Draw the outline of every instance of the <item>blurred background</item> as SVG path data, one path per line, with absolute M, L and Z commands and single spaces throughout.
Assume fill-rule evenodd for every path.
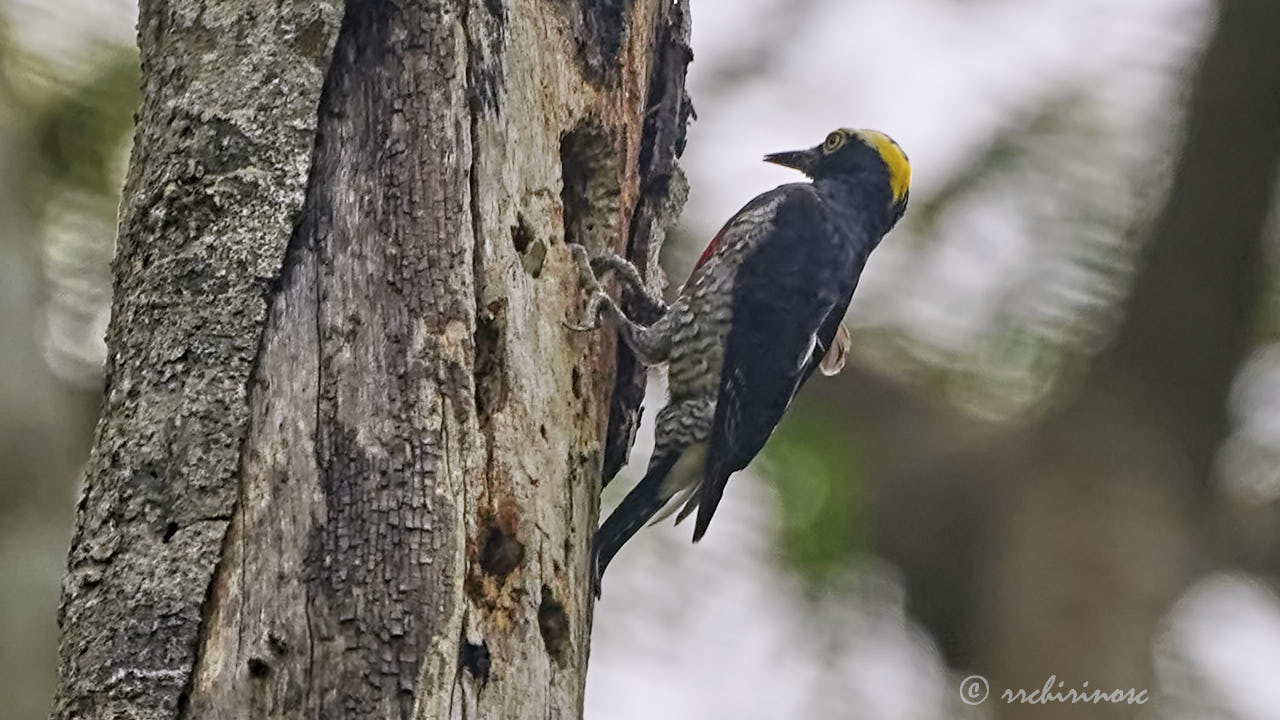
M 812 145 L 838 126 L 877 127 L 897 139 L 913 162 L 912 204 L 904 221 L 873 255 L 850 312 L 856 351 L 844 374 L 811 382 L 753 470 L 736 476 L 706 540 L 690 548 L 688 526 L 641 532 L 612 567 L 596 612 L 587 698 L 587 718 L 988 717 L 992 707 L 960 703 L 959 679 L 979 670 L 1001 618 L 981 589 L 1000 543 L 986 531 L 1019 510 L 1000 489 L 972 481 L 972 454 L 1035 426 L 1079 377 L 1111 333 L 1141 256 L 1136 245 L 1168 189 L 1192 74 L 1215 20 L 1208 0 L 692 0 L 695 56 L 688 81 L 697 111 L 683 163 L 693 190 L 681 226 L 665 248 L 664 262 L 675 289 L 720 224 L 756 193 L 796 177 L 758 160 L 764 153 Z M 56 606 L 79 476 L 91 442 L 100 389 L 115 214 L 135 102 L 134 6 L 126 0 L 0 0 L 0 691 L 6 719 L 45 718 L 54 680 Z M 1186 543 L 1216 548 L 1190 562 L 1192 577 L 1157 614 L 1149 718 L 1274 719 L 1280 709 L 1280 607 L 1275 574 L 1280 568 L 1280 283 L 1271 234 L 1265 301 L 1247 359 L 1229 395 L 1230 430 L 1215 454 L 1212 489 L 1191 502 L 1213 502 L 1233 532 L 1183 527 Z M 606 493 L 606 507 L 618 501 L 651 449 L 642 436 L 626 473 Z M 1035 467 L 1016 476 L 1035 483 Z M 1109 586 L 1093 592 L 1105 605 Z

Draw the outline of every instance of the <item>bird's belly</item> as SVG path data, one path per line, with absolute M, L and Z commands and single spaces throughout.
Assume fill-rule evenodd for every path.
M 691 302 L 680 302 L 672 308 L 674 326 L 668 365 L 668 389 L 672 398 L 709 396 L 713 399 L 718 393 L 729 324 L 726 318 L 722 323 L 716 308 L 694 297 Z

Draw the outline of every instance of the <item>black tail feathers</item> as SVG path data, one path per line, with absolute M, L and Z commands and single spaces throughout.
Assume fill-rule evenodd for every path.
M 719 466 L 712 468 L 708 467 L 699 491 L 699 501 L 693 537 L 694 542 L 700 541 L 705 534 L 712 518 L 721 500 L 729 477 L 732 472 L 724 472 Z
M 651 463 L 645 475 L 610 515 L 594 535 L 591 567 L 593 587 L 596 595 L 600 597 L 602 576 L 609 563 L 620 548 L 662 508 L 669 499 L 661 494 L 663 481 L 679 457 L 678 453 L 661 459 L 655 458 Z

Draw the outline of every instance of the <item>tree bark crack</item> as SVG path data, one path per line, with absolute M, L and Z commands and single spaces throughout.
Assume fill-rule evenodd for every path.
M 635 167 L 647 110 L 644 91 L 654 72 L 684 72 L 654 61 L 670 0 L 464 0 L 452 3 L 328 2 L 281 5 L 228 17 L 190 0 L 141 8 L 144 102 L 122 222 L 108 400 L 64 598 L 64 679 L 57 719 L 127 716 L 147 720 L 187 717 L 540 717 L 548 708 L 570 717 L 581 714 L 591 603 L 584 562 L 593 526 L 615 345 L 606 334 L 572 339 L 561 323 L 580 290 L 558 240 L 564 232 L 559 149 L 565 136 L 591 118 L 608 136 L 592 166 L 613 193 L 597 211 L 615 252 L 624 250 L 630 207 L 645 191 Z M 619 17 L 610 83 L 595 84 L 578 61 L 572 30 L 602 1 Z M 459 670 L 467 643 L 486 649 L 473 675 Z

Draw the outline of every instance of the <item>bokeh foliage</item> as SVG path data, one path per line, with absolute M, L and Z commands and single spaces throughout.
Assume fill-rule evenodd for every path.
M 117 204 L 137 93 L 137 57 L 132 47 L 104 42 L 87 44 L 75 58 L 53 57 L 16 32 L 0 4 L 0 577 L 0 696 L 5 697 L 3 716 L 19 720 L 46 717 L 54 683 L 56 602 L 78 477 L 84 462 L 100 399 L 101 333 L 110 293 L 109 269 Z

